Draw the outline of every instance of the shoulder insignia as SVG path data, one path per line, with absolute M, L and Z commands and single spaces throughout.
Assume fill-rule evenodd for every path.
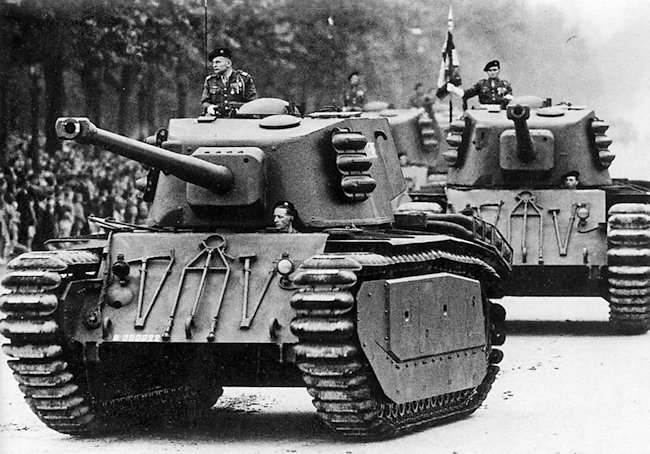
M 250 76 L 247 72 L 243 71 L 240 71 L 240 74 L 243 76 L 248 77 Z
M 217 75 L 215 74 L 210 74 L 212 75 L 208 75 L 205 79 L 206 82 L 208 80 L 215 77 Z

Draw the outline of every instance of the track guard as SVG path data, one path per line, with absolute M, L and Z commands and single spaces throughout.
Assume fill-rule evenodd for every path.
M 480 283 L 476 280 L 443 272 L 439 273 L 403 278 L 364 282 L 358 292 L 358 332 L 361 345 L 385 394 L 396 403 L 403 403 L 434 395 L 453 392 L 478 386 L 484 376 L 487 365 L 487 345 Z

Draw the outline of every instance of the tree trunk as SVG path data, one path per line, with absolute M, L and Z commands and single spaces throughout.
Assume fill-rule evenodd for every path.
M 9 122 L 8 105 L 8 91 L 9 77 L 8 73 L 9 69 L 8 59 L 8 32 L 7 34 L 8 27 L 5 22 L 4 18 L 0 17 L 0 42 L 5 43 L 0 46 L 0 151 L 0 156 L 1 164 L 6 164 L 8 157 L 6 152 L 8 141 L 8 126 Z
M 31 161 L 33 168 L 37 169 L 41 166 L 38 161 L 38 153 L 40 138 L 40 131 L 39 127 L 41 94 L 41 73 L 37 65 L 33 65 L 29 67 L 30 89 L 30 116 L 29 120 L 30 124 L 30 132 L 31 136 L 27 151 L 27 158 Z
M 145 118 L 147 126 L 148 131 L 147 135 L 153 134 L 155 126 L 155 109 L 156 91 L 155 82 L 156 78 L 155 76 L 156 72 L 154 66 L 150 65 L 147 70 L 146 87 L 147 87 L 148 95 L 146 98 L 146 107 Z
M 123 67 L 120 80 L 120 86 L 116 87 L 118 94 L 118 107 L 117 130 L 119 134 L 128 135 L 130 131 L 127 130 L 130 101 L 130 96 L 133 89 L 135 67 L 130 65 Z
M 103 86 L 100 74 L 101 71 L 97 69 L 97 65 L 91 61 L 84 64 L 80 74 L 82 89 L 84 93 L 85 109 L 85 115 L 89 117 L 94 124 L 101 126 Z
M 182 66 L 180 60 L 176 68 L 176 78 L 177 100 L 177 107 L 176 114 L 177 118 L 183 118 L 187 116 L 187 85 L 185 76 L 186 68 Z
M 48 156 L 52 156 L 56 150 L 60 148 L 60 142 L 56 135 L 55 126 L 56 119 L 62 115 L 64 103 L 65 90 L 63 76 L 63 53 L 61 47 L 61 35 L 58 23 L 50 20 L 46 27 L 46 35 L 44 39 L 43 72 L 44 72 L 46 105 L 45 124 L 45 134 L 46 138 L 45 151 Z
M 0 148 L 1 152 L 0 161 L 0 165 L 3 165 L 7 163 L 8 153 L 6 153 L 8 141 L 8 102 L 7 98 L 8 92 L 8 83 L 7 66 L 0 64 Z
M 145 69 L 145 74 L 140 80 L 140 86 L 138 94 L 138 120 L 140 127 L 139 132 L 140 140 L 152 134 L 154 129 L 154 103 L 155 99 L 154 92 L 155 88 L 154 86 L 155 74 L 154 67 L 151 65 Z

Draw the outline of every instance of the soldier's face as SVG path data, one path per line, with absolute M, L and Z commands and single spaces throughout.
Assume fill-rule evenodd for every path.
M 565 187 L 571 189 L 575 189 L 578 185 L 579 181 L 577 177 L 573 176 L 567 176 L 565 179 Z
M 350 77 L 350 84 L 354 86 L 358 85 L 359 81 L 360 81 L 359 76 L 355 74 Z
M 493 79 L 498 77 L 500 72 L 499 68 L 495 67 L 491 68 L 490 68 L 487 70 L 488 78 Z
M 223 74 L 230 68 L 231 64 L 232 64 L 230 59 L 226 57 L 221 56 L 214 58 L 212 61 L 213 70 L 218 74 Z
M 283 207 L 276 207 L 273 214 L 275 227 L 282 232 L 288 232 L 292 224 L 293 217 L 289 214 L 287 209 Z

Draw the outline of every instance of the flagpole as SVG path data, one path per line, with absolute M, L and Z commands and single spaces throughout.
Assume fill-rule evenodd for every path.
M 449 95 L 449 123 L 451 126 L 453 114 L 453 106 L 452 97 L 453 96 Z
M 448 25 L 448 32 L 450 35 L 453 30 L 453 24 L 452 7 L 451 0 L 449 4 Z M 449 125 L 451 125 L 453 118 L 453 102 L 451 94 L 449 96 Z M 450 58 L 449 65 L 450 71 L 453 70 L 453 53 Z M 450 79 L 451 82 L 451 76 Z
M 204 69 L 206 78 L 208 74 L 208 7 L 207 0 L 204 0 Z

